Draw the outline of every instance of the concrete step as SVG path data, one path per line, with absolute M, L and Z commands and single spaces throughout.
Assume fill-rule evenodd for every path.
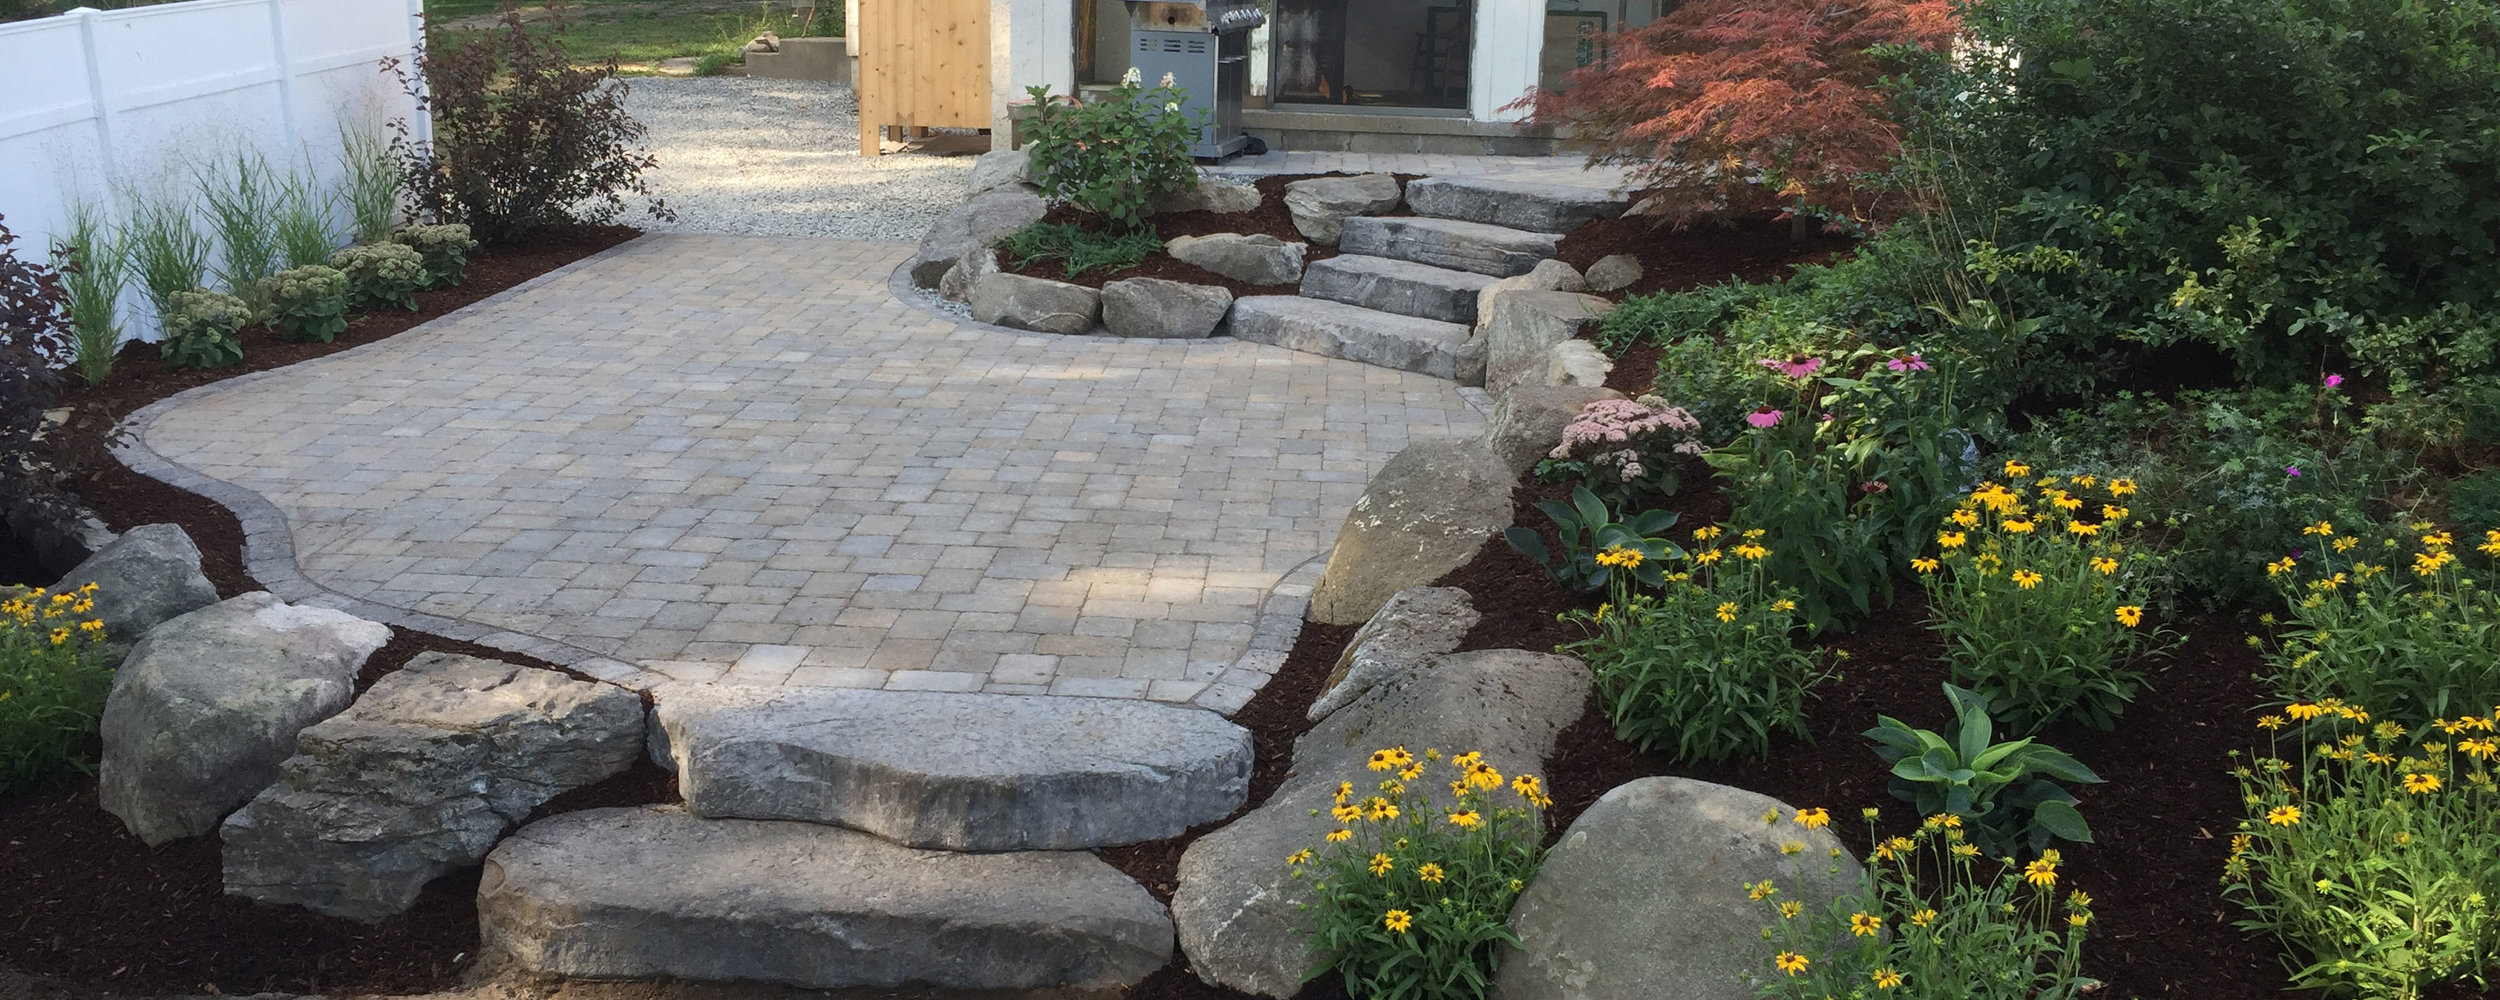
M 954 853 L 910 849 L 858 832 L 798 822 L 701 819 L 674 805 L 584 810 L 555 816 L 522 828 L 488 855 L 477 894 L 483 950 L 490 960 L 542 974 L 591 979 L 674 979 L 765 982 L 821 989 L 923 985 L 965 990 L 1108 989 L 1137 982 L 1169 962 L 1176 934 L 1166 912 L 1143 887 L 1092 854 L 1080 852 Z
M 1237 339 L 1445 378 L 1456 378 L 1458 352 L 1468 339 L 1470 327 L 1302 296 L 1256 296 L 1236 300 L 1230 332 Z
M 1486 275 L 1382 257 L 1348 254 L 1310 264 L 1299 287 L 1304 296 L 1331 300 L 1385 312 L 1472 326 L 1480 291 L 1498 279 Z
M 1165 839 L 1234 812 L 1245 800 L 1253 750 L 1247 731 L 1205 709 L 1121 699 L 671 683 L 656 690 L 654 720 L 675 764 L 684 801 L 697 816 L 798 820 L 857 828 L 908 846 L 961 851 L 1065 850 Z
M 1499 277 L 1526 274 L 1538 263 L 1555 255 L 1557 235 L 1452 219 L 1424 217 L 1359 217 L 1346 219 L 1339 246 L 1343 253 L 1385 257 Z
M 1593 219 L 1618 217 L 1630 207 L 1628 197 L 1599 188 L 1469 177 L 1429 177 L 1412 182 L 1406 189 L 1406 202 L 1417 214 L 1547 233 L 1566 233 Z

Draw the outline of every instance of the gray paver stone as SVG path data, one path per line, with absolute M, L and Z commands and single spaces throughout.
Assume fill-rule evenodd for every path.
M 1168 837 L 1235 811 L 1246 798 L 1252 746 L 1247 731 L 1204 709 L 1120 699 L 1022 695 L 673 684 L 660 687 L 653 721 L 666 731 L 685 801 L 698 816 L 809 820 L 858 828 L 910 846 L 955 850 L 1055 850 L 1126 844 Z
M 1174 942 L 1170 920 L 1145 889 L 1096 857 L 1080 852 L 969 854 L 915 850 L 852 831 L 807 823 L 699 819 L 672 805 L 573 812 L 528 825 L 503 842 L 487 859 L 478 895 L 484 961 L 551 975 L 598 979 L 742 980 L 821 988 L 923 984 L 956 989 L 1110 988 L 1136 982 L 1168 963 Z

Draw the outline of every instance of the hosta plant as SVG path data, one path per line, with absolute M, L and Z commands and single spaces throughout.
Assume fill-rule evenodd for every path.
M 350 283 L 345 272 L 326 266 L 313 265 L 288 269 L 273 276 L 267 282 L 266 295 L 271 325 L 282 339 L 297 342 L 330 342 L 346 329 Z
M 1285 857 L 1294 878 L 1312 879 L 1311 978 L 1337 973 L 1354 1000 L 1481 998 L 1490 984 L 1504 944 L 1518 944 L 1506 922 L 1512 902 L 1534 876 L 1542 858 L 1543 810 L 1552 802 L 1539 778 L 1524 774 L 1506 779 L 1493 763 L 1474 751 L 1447 758 L 1429 747 L 1418 757 L 1401 746 L 1373 752 L 1367 767 L 1382 778 L 1370 789 L 1341 782 L 1330 810 L 1336 825 L 1320 844 Z
M 1910 726 L 1890 716 L 1878 715 L 1878 725 L 1862 734 L 1876 743 L 1876 754 L 1891 766 L 1890 793 L 1913 804 L 1922 815 L 1949 815 L 1964 820 L 1970 841 L 1992 857 L 2040 854 L 2053 837 L 2085 844 L 2093 840 L 2088 825 L 2075 806 L 2076 799 L 2057 782 L 2098 783 L 2104 779 L 2068 754 L 2027 738 L 2005 743 L 1993 742 L 1994 729 L 1984 699 L 1977 693 L 1948 684 L 1942 685 L 1957 717 L 1954 738 Z
M 239 298 L 214 291 L 199 289 L 177 293 L 172 300 L 172 312 L 163 319 L 164 337 L 159 349 L 167 365 L 178 368 L 211 369 L 235 365 L 242 362 L 245 353 L 237 334 L 251 320 L 251 308 Z
M 1648 587 L 1663 585 L 1665 560 L 1685 554 L 1680 546 L 1663 536 L 1680 515 L 1652 509 L 1617 523 L 1607 505 L 1584 486 L 1574 488 L 1571 504 L 1541 500 L 1536 507 L 1555 523 L 1559 536 L 1559 550 L 1550 550 L 1535 530 L 1519 525 L 1506 530 L 1503 537 L 1511 547 L 1538 563 L 1557 584 L 1576 591 L 1595 592 L 1606 589 L 1619 570 Z
M 345 248 L 330 255 L 329 266 L 343 272 L 349 281 L 351 304 L 354 308 L 368 310 L 389 307 L 415 311 L 420 309 L 413 295 L 425 287 L 426 267 L 424 259 L 418 250 L 399 243 L 380 243 Z
M 403 228 L 392 236 L 394 242 L 416 249 L 424 259 L 425 289 L 436 289 L 460 284 L 470 255 L 478 246 L 467 225 L 453 224 L 414 225 Z

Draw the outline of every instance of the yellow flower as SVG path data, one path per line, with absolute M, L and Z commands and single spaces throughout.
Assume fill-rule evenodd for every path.
M 1955 855 L 1966 858 L 1976 858 L 1980 852 L 1976 846 L 1965 842 L 1953 845 L 1951 850 Z
M 1776 612 L 1790 612 L 1797 609 L 1797 603 L 1791 599 L 1782 598 L 1769 605 L 1769 610 Z
M 1706 566 L 1713 565 L 1723 558 L 1723 552 L 1715 547 L 1693 555 L 1693 560 L 1697 565 Z
M 2355 547 L 2359 544 L 2359 539 L 2349 536 L 2335 538 L 2332 544 L 2332 549 L 2338 553 L 2346 552 Z M 2486 545 L 2486 551 L 2492 550 L 2493 545 Z M 2494 543 L 2494 545 L 2500 545 L 2500 543 Z
M 2261 717 L 2256 724 L 2259 728 L 2270 731 L 2278 730 L 2287 724 L 2284 716 L 2269 714 Z
M 2090 563 L 2091 567 L 2104 575 L 2113 575 L 2119 564 L 2116 559 L 2105 556 L 2099 556 L 2092 559 Z
M 2289 571 L 2295 566 L 2295 560 L 2288 556 L 2279 561 L 2268 563 L 2266 567 L 2269 576 L 2275 576 Z
M 1800 974 L 1806 970 L 1810 963 L 1808 958 L 1798 953 L 1782 951 L 1774 959 L 1777 968 L 1792 977 Z
M 2302 529 L 2303 536 L 2331 536 L 2335 533 L 2331 522 L 2322 520 Z
M 1861 912 L 1852 914 L 1850 919 L 1852 936 L 1876 936 L 1881 930 L 1881 919 Z
M 2069 482 L 2075 485 L 2087 488 L 2093 487 L 2097 482 L 2096 478 L 2087 474 L 2078 474 L 2070 477 Z
M 1398 807 L 1379 797 L 1373 797 L 1364 804 L 1365 817 L 1375 822 L 1383 822 L 1397 818 L 1400 812 Z
M 1408 911 L 1400 909 L 1390 909 L 1384 916 L 1384 927 L 1393 933 L 1405 934 L 1412 925 L 1412 919 Z
M 1351 838 L 1352 834 L 1350 829 L 1342 828 L 1330 831 L 1324 839 L 1331 843 L 1342 842 Z
M 1398 772 L 1398 777 L 1405 782 L 1415 780 L 1421 776 L 1424 769 L 1421 763 L 1412 764 Z
M 1899 987 L 1904 980 L 1901 974 L 1889 967 L 1882 967 L 1875 970 L 1870 974 L 1872 980 L 1877 987 L 1888 990 Z
M 2092 537 L 2098 533 L 2100 526 L 2079 521 L 2071 521 L 2066 524 L 2065 529 L 2068 533 L 2081 537 Z
M 50 644 L 57 646 L 66 643 L 73 633 L 67 628 L 56 628 L 50 635 Z
M 2271 825 L 2288 827 L 2297 825 L 2300 821 L 2302 814 L 2301 810 L 2296 806 L 2284 805 L 2271 808 L 2266 815 L 2267 822 Z
M 2094 900 L 2082 890 L 2078 889 L 2071 892 L 2068 901 L 2070 907 L 2079 909 L 2088 908 Z
M 2127 605 L 2116 608 L 2114 613 L 2117 621 L 2128 628 L 2136 627 L 2142 622 L 2143 610 L 2141 606 Z
M 2478 551 L 2487 555 L 2500 556 L 2500 530 L 2487 530 L 2485 534 L 2485 542 L 2478 546 Z
M 1312 859 L 1313 853 L 1310 849 L 1306 848 L 1289 855 L 1287 859 L 1287 864 L 1296 866 L 1306 863 Z
M 1345 804 L 1350 798 L 1355 788 L 1350 781 L 1342 781 L 1335 795 L 1335 802 L 1340 805 Z
M 2007 532 L 2013 534 L 2028 534 L 2033 532 L 2036 526 L 2033 522 L 2023 519 L 2007 519 L 2001 527 Z
M 1820 829 L 1829 825 L 1830 819 L 1828 811 L 1820 806 L 1809 809 L 1801 809 L 1797 810 L 1793 819 L 1797 823 L 1809 829 Z
M 1341 823 L 1349 823 L 1360 818 L 1362 813 L 1360 808 L 1352 805 L 1340 804 L 1331 809 L 1332 818 Z
M 1769 898 L 1777 893 L 1777 887 L 1772 880 L 1766 879 L 1759 882 L 1746 885 L 1750 899 L 1758 901 Z
M 2071 512 L 2079 509 L 2083 504 L 2082 500 L 2067 495 L 2060 491 L 2052 502 L 2059 510 Z
M 2312 581 L 2310 586 L 2313 590 L 2326 591 L 2334 591 L 2349 580 L 2345 573 L 2338 572 L 2328 576 Z
M 2405 774 L 2404 785 L 2409 794 L 2429 794 L 2440 789 L 2441 781 L 2438 776 L 2426 773 Z
M 1717 526 L 1710 526 L 1694 530 L 1692 537 L 1697 541 L 1708 541 L 1719 537 L 1722 533 L 1722 529 Z
M 1394 863 L 1390 856 L 1384 853 L 1375 853 L 1369 861 L 1369 871 L 1376 876 L 1384 876 L 1394 869 Z
M 2090 913 L 2069 913 L 2067 921 L 2072 927 L 2081 928 L 2087 925 L 2090 919 Z
M 2051 888 L 2055 885 L 2057 877 L 2054 863 L 2045 857 L 2030 862 L 2025 866 L 2024 873 L 2026 881 L 2035 886 L 2043 888 Z
M 1745 543 L 1735 547 L 1734 551 L 1738 556 L 1750 560 L 1760 560 L 1770 554 L 1768 549 L 1757 544 Z
M 1463 829 L 1474 829 L 1480 825 L 1482 819 L 1477 812 L 1472 810 L 1461 810 L 1448 813 L 1448 822 Z
M 1596 554 L 1595 560 L 1600 566 L 1636 569 L 1644 562 L 1644 555 L 1638 550 L 1617 546 Z
M 2459 750 L 2479 760 L 2491 760 L 2500 750 L 2500 744 L 2489 738 L 2463 740 L 2458 745 Z
M 2393 764 L 2396 760 L 2395 756 L 2375 751 L 2363 753 L 2363 758 L 2366 762 L 2382 766 Z
M 1715 615 L 1720 622 L 1733 622 L 1737 616 L 1738 606 L 1732 602 L 1723 602 L 1715 610 Z
M 2331 711 L 2326 705 L 2315 703 L 2302 702 L 2286 705 L 2285 712 L 2292 720 L 2304 722 L 2319 718 Z
M 1782 855 L 1792 855 L 1802 853 L 1807 845 L 1800 841 L 1786 841 L 1778 846 Z
M 2020 477 L 2029 475 L 2030 467 L 2026 464 L 2012 460 L 2007 460 L 2004 465 L 2004 473 L 2009 477 Z
M 2418 575 L 2427 577 L 2435 574 L 2441 569 L 2456 560 L 2453 553 L 2443 550 L 2415 554 L 2414 570 Z
M 2420 536 L 2421 543 L 2427 547 L 2438 549 L 2443 549 L 2453 544 L 2453 536 L 2448 532 L 2443 531 Z
M 1924 574 L 1932 574 L 1940 568 L 1940 561 L 1933 558 L 1920 557 L 1912 559 L 1910 565 L 1915 571 Z
M 2104 504 L 2102 508 L 2102 514 L 2105 522 L 2114 523 L 2123 522 L 2131 513 L 2127 507 Z
M 1503 779 L 1499 772 L 1490 765 L 1479 760 L 1467 768 L 1467 772 L 1464 779 L 1471 789 L 1493 790 L 1502 786 Z
M 1961 532 L 1940 532 L 1937 537 L 1938 544 L 1942 547 L 1948 549 L 1961 547 L 1966 542 L 1966 536 Z
M 1974 511 L 1967 508 L 1962 508 L 1954 511 L 1948 518 L 1956 525 L 1966 529 L 1978 527 L 1980 520 L 1979 515 Z
M 1539 779 L 1531 775 L 1522 774 L 1514 778 L 1511 784 L 1514 792 L 1524 798 L 1535 799 L 1541 792 L 1541 783 Z
M 1758 540 L 1766 535 L 1766 530 L 1759 528 L 1752 528 L 1746 530 L 1742 533 L 1741 538 L 1748 541 L 1753 541 Z
M 2027 569 L 2022 569 L 2014 572 L 2009 578 L 2024 590 L 2034 589 L 2044 578 L 2041 574 Z
M 1444 870 L 1436 864 L 1427 863 L 1420 866 L 1417 870 L 1417 877 L 1424 882 L 1434 884 L 1440 883 L 1444 878 Z
M 1911 915 L 1910 921 L 1915 927 L 1927 928 L 1939 915 L 1937 910 L 1931 908 L 1921 910 Z
M 1802 914 L 1804 907 L 1802 903 L 1791 901 L 1779 903 L 1778 909 L 1784 919 L 1793 919 Z
M 2117 478 L 2110 481 L 2109 490 L 2113 496 L 2127 496 L 2137 492 L 2137 486 L 2131 478 Z

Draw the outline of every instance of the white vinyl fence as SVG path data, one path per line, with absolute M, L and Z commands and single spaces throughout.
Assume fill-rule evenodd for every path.
M 121 221 L 130 193 L 195 195 L 194 169 L 215 160 L 231 164 L 237 153 L 260 153 L 275 169 L 312 175 L 328 191 L 340 179 L 342 135 L 346 130 L 382 131 L 392 119 L 409 119 L 413 135 L 423 139 L 426 125 L 395 77 L 380 69 L 384 58 L 410 59 L 420 40 L 420 0 L 192 0 L 107 12 L 85 9 L 51 17 L 0 25 L 0 216 L 17 236 L 20 256 L 45 259 L 54 238 L 66 230 L 70 207 L 83 200 Z M 141 320 L 129 332 L 153 336 L 153 323 Z

